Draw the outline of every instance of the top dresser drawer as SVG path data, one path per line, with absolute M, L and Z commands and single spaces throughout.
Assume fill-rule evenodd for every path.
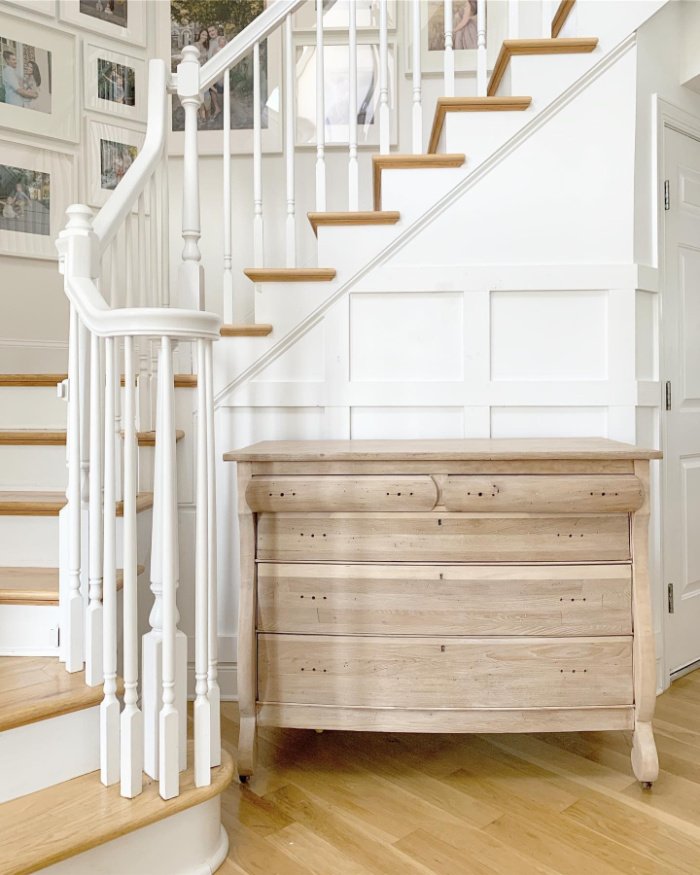
M 348 475 L 344 476 L 290 476 L 254 477 L 249 483 L 246 490 L 246 501 L 251 510 L 257 512 L 309 512 L 342 511 L 356 512 L 371 511 L 431 511 L 438 502 L 438 488 L 434 479 L 427 475 L 397 475 L 377 476 Z

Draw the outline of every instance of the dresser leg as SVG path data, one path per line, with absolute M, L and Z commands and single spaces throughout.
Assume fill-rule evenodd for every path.
M 631 758 L 633 771 L 637 779 L 645 785 L 649 785 L 658 778 L 659 768 L 658 759 L 651 722 L 637 722 L 635 728 Z
M 256 722 L 255 717 L 241 717 L 240 722 L 240 726 L 237 759 L 238 765 L 238 772 L 241 782 L 246 783 L 249 777 L 253 774 L 256 756 Z

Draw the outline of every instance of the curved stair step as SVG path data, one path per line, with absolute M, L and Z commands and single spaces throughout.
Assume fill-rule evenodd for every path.
M 220 332 L 222 337 L 258 337 L 267 336 L 272 333 L 273 327 L 271 324 L 222 324 Z
M 65 492 L 28 490 L 24 491 L 0 491 L 0 516 L 57 516 L 66 503 Z M 139 492 L 137 496 L 136 508 L 138 513 L 153 506 L 153 494 L 149 492 Z M 116 510 L 117 516 L 123 516 L 123 502 L 119 501 Z
M 33 567 L 12 566 L 8 567 L 0 567 L 0 605 L 58 606 L 59 602 L 59 569 L 55 567 Z M 123 569 L 117 569 L 117 589 L 121 590 L 123 586 Z M 141 575 L 145 570 L 145 566 L 137 565 L 137 574 Z
M 0 446 L 48 446 L 65 445 L 67 434 L 66 430 L 15 429 L 13 430 L 0 430 Z M 137 438 L 139 446 L 155 446 L 155 430 L 137 432 Z M 176 429 L 176 441 L 184 439 L 184 430 Z

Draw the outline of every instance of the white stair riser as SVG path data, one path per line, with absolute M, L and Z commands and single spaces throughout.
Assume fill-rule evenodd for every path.
M 0 732 L 0 803 L 20 797 L 91 772 L 99 767 L 99 707 L 95 706 Z
M 368 262 L 381 251 L 405 229 L 405 225 L 400 222 L 394 225 L 339 226 L 318 228 L 318 263 L 332 264 L 339 273 L 349 276 L 355 273 L 359 264 Z
M 457 152 L 464 151 L 468 153 L 468 167 L 471 172 L 532 119 L 532 109 L 522 111 L 472 112 L 447 112 L 443 128 L 444 152 Z
M 23 566 L 58 567 L 58 516 L 0 516 L 0 554 L 3 566 Z
M 57 605 L 10 605 L 2 604 L 0 608 L 0 656 L 49 656 L 58 655 L 58 642 L 59 610 Z
M 423 214 L 456 185 L 470 170 L 468 154 L 463 166 L 456 168 L 389 169 L 382 172 L 382 210 L 399 210 L 405 227 Z
M 325 301 L 338 287 L 337 281 L 331 282 L 283 283 L 263 283 L 259 285 L 260 291 L 255 291 L 255 321 L 259 323 L 273 323 L 277 332 L 282 334 L 281 326 L 291 326 L 297 323 L 316 307 Z
M 57 397 L 56 387 L 4 387 L 0 388 L 0 429 L 39 428 L 66 428 L 67 405 L 65 401 Z
M 66 453 L 66 445 L 1 445 L 0 450 L 0 483 L 3 489 L 28 488 L 34 489 L 65 490 L 67 480 Z
M 531 107 L 535 112 L 541 110 L 577 80 L 581 76 L 601 59 L 601 52 L 597 49 L 590 53 L 574 54 L 515 56 L 511 57 L 507 70 L 499 86 L 497 94 L 501 96 L 518 95 L 532 96 L 533 100 Z

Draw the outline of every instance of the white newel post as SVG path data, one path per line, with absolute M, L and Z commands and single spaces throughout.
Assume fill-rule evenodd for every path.
M 379 125 L 380 153 L 388 154 L 390 150 L 390 118 L 388 72 L 388 32 L 387 9 L 387 0 L 380 0 L 380 63 L 379 79 L 380 83 L 379 106 Z
M 356 5 L 352 2 L 349 6 L 349 103 L 348 107 L 349 141 L 348 176 L 348 210 L 353 211 L 359 210 L 359 174 L 357 136 L 357 39 Z
M 204 276 L 199 245 L 201 235 L 200 212 L 198 143 L 197 138 L 199 108 L 202 101 L 199 88 L 199 50 L 194 46 L 187 46 L 182 50 L 183 58 L 177 68 L 177 92 L 185 112 L 185 127 L 183 169 L 183 210 L 182 235 L 184 242 L 180 272 L 181 305 L 186 308 L 199 310 L 204 309 Z
M 454 96 L 454 45 L 453 22 L 453 5 L 452 0 L 444 0 L 444 96 L 450 97 Z
M 421 72 L 421 43 L 420 0 L 411 0 L 412 4 L 412 89 L 413 106 L 412 111 L 412 150 L 414 154 L 422 154 L 423 150 L 422 143 L 423 136 L 422 125 L 422 95 Z
M 326 212 L 326 178 L 325 155 L 325 86 L 324 63 L 323 3 L 316 3 L 316 10 L 316 162 L 316 212 Z
M 486 0 L 477 0 L 477 96 L 487 96 L 487 56 L 486 33 Z

